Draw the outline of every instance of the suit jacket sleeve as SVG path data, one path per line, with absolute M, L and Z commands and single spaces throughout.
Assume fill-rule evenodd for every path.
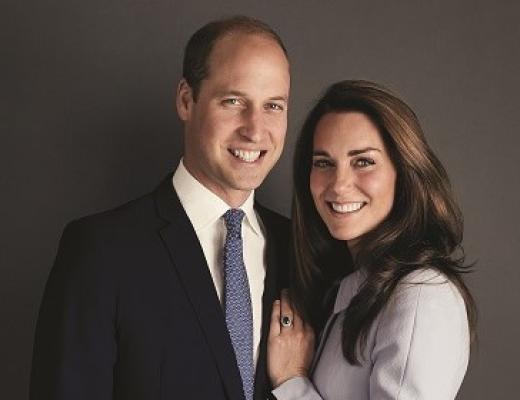
M 55 263 L 47 282 L 41 306 L 36 329 L 31 376 L 30 393 L 30 400 L 45 399 L 61 400 L 70 399 L 112 399 L 113 385 L 113 368 L 116 358 L 116 332 L 115 327 L 116 301 L 114 280 L 110 276 L 108 265 L 113 261 L 103 250 L 103 242 L 107 240 L 96 236 L 82 222 L 70 224 L 65 230 L 61 240 Z
M 272 393 L 277 400 L 322 400 L 322 397 L 318 393 L 314 387 L 311 381 L 306 377 L 295 377 L 288 380 L 282 384 L 272 391 Z

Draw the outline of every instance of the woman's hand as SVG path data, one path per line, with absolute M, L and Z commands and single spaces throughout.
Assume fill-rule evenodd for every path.
M 268 368 L 268 373 L 273 387 L 275 388 L 287 380 L 296 376 L 306 376 L 311 363 L 314 351 L 314 333 L 312 327 L 305 323 L 297 313 L 291 306 L 287 293 L 283 290 L 281 300 L 276 300 L 273 306 L 268 344 L 268 352 L 267 356 Z

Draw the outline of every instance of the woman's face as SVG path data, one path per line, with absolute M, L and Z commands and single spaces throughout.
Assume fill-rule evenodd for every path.
M 313 159 L 310 180 L 310 189 L 317 210 L 333 237 L 347 242 L 351 250 L 361 236 L 373 229 L 383 221 L 389 213 L 393 205 L 396 176 L 396 172 L 385 147 L 378 129 L 367 116 L 359 112 L 326 113 L 318 123 L 315 130 L 313 144 Z

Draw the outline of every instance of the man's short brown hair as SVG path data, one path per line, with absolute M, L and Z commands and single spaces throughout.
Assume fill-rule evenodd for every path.
M 264 35 L 274 40 L 280 47 L 283 51 L 286 57 L 288 57 L 287 51 L 280 37 L 270 26 L 263 22 L 253 18 L 245 16 L 234 16 L 227 18 L 213 21 L 203 26 L 192 35 L 187 44 L 185 49 L 183 63 L 183 76 L 193 91 L 193 100 L 197 100 L 201 82 L 208 76 L 209 70 L 208 61 L 215 43 L 224 36 L 233 33 L 240 33 Z

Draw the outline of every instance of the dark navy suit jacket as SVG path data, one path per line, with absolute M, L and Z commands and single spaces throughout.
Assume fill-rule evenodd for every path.
M 63 233 L 56 260 L 45 289 L 36 330 L 31 377 L 30 400 L 82 400 L 227 399 L 240 400 L 244 398 L 238 369 L 221 306 L 198 239 L 173 188 L 170 174 L 154 192 L 115 209 L 70 223 Z M 266 229 L 266 262 L 267 266 L 263 299 L 263 323 L 255 386 L 255 399 L 265 399 L 270 389 L 266 371 L 266 342 L 272 304 L 286 282 L 289 225 L 287 219 L 258 205 L 254 205 Z

